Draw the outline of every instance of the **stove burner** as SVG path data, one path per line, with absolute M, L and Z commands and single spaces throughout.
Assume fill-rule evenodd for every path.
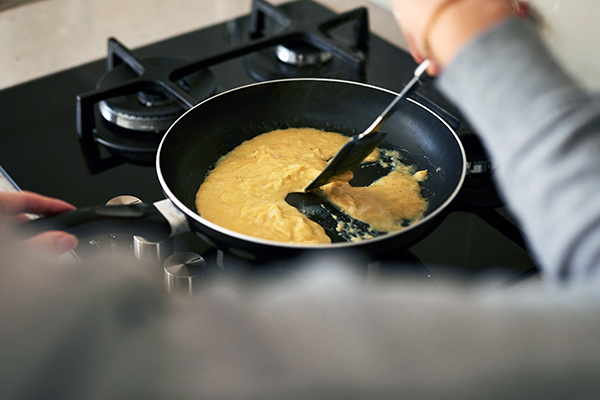
M 278 45 L 276 48 L 276 55 L 279 60 L 287 64 L 298 66 L 300 67 L 305 66 L 315 66 L 327 63 L 333 57 L 331 52 L 319 50 L 319 49 L 309 44 L 302 43 L 293 47 L 289 47 L 285 45 Z
M 259 82 L 263 81 L 290 78 L 329 78 L 351 80 L 355 79 L 353 72 L 347 64 L 337 58 L 333 58 L 325 62 L 317 62 L 311 65 L 305 63 L 296 65 L 291 63 L 286 63 L 280 60 L 276 51 L 272 49 L 266 49 L 252 54 L 245 58 L 244 63 L 246 72 L 254 79 Z
M 152 165 L 162 136 L 173 122 L 186 110 L 215 93 L 217 85 L 214 75 L 205 67 L 191 66 L 187 60 L 165 57 L 139 58 L 114 38 L 109 38 L 108 43 L 107 72 L 100 78 L 95 91 L 82 94 L 77 97 L 77 130 L 80 138 L 79 142 L 89 171 L 95 174 L 114 167 L 126 161 L 144 165 Z M 107 158 L 99 145 L 104 146 L 110 154 Z M 186 68 L 185 74 L 180 72 Z M 171 76 L 179 72 L 177 77 Z
M 99 110 L 103 117 L 108 121 L 118 126 L 132 130 L 149 132 L 164 133 L 169 127 L 185 110 L 162 90 L 148 89 L 136 93 L 110 98 L 99 102 Z M 193 98 L 200 101 L 215 93 L 216 83 L 214 76 L 207 70 L 202 70 L 179 80 L 175 83 Z M 104 89 L 128 82 L 139 76 L 129 65 L 122 63 L 109 70 L 100 80 L 97 86 L 98 89 Z M 144 59 L 145 64 L 159 70 L 168 70 L 184 65 L 187 61 L 173 58 L 157 58 Z
M 244 59 L 245 69 L 252 78 L 259 81 L 287 78 L 322 77 L 365 81 L 365 64 L 369 34 L 367 10 L 363 7 L 319 22 L 298 14 L 288 14 L 284 7 L 276 7 L 263 0 L 253 0 L 251 36 L 254 40 L 272 37 L 280 37 L 279 42 L 270 47 L 258 50 Z

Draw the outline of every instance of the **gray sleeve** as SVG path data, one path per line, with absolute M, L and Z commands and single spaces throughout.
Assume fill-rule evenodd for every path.
M 600 252 L 600 102 L 576 85 L 552 58 L 535 29 L 529 22 L 517 19 L 511 19 L 492 29 L 469 44 L 445 70 L 438 80 L 439 87 L 454 102 L 476 129 L 489 152 L 495 167 L 495 177 L 501 192 L 523 228 L 531 248 L 540 261 L 550 282 L 580 284 L 597 277 Z

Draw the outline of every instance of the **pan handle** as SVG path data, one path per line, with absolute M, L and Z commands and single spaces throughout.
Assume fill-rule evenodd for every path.
M 80 237 L 89 237 L 95 234 L 104 233 L 140 236 L 151 242 L 160 242 L 170 237 L 172 233 L 171 223 L 157 208 L 154 204 L 150 205 L 141 203 L 126 205 L 94 206 L 79 209 L 47 217 L 35 219 L 24 223 L 19 226 L 21 237 L 27 238 L 46 231 L 56 230 L 66 231 Z

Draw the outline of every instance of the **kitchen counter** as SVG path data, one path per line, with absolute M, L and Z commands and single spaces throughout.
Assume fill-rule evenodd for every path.
M 43 0 L 28 2 L 0 11 L 0 47 L 2 51 L 0 66 L 0 89 L 8 87 L 101 58 L 106 57 L 106 39 L 114 37 L 131 49 L 248 14 L 251 8 L 251 0 L 174 0 L 170 1 L 148 0 Z M 362 1 L 358 0 L 321 0 L 320 3 L 337 12 L 342 12 L 363 6 L 369 9 L 371 31 L 402 47 L 406 46 L 385 0 Z M 273 4 L 281 4 L 290 0 L 269 0 Z
M 250 12 L 251 0 L 175 0 L 169 1 L 143 0 L 0 0 L 0 46 L 2 53 L 0 60 L 0 89 L 95 60 L 106 56 L 106 38 L 115 37 L 129 48 L 134 48 L 231 19 Z M 600 48 L 600 28 L 595 19 L 600 13 L 600 3 L 596 0 L 532 0 L 528 1 L 542 18 L 544 37 L 561 62 L 585 86 L 594 90 L 600 89 L 600 52 L 589 50 Z M 374 33 L 403 48 L 407 48 L 390 11 L 391 0 L 318 0 L 324 5 L 337 12 L 347 11 L 360 6 L 368 7 L 370 15 L 370 27 Z M 290 0 L 270 0 L 274 4 L 280 4 Z M 14 4 L 22 5 L 9 7 Z

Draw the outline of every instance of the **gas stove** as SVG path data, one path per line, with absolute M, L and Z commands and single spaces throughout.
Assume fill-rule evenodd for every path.
M 132 50 L 116 38 L 108 38 L 106 58 L 0 91 L 0 164 L 5 172 L 20 188 L 64 199 L 80 207 L 101 204 L 123 195 L 131 195 L 149 204 L 164 198 L 154 167 L 154 156 L 159 142 L 169 125 L 187 109 L 216 93 L 258 81 L 299 77 L 324 77 L 358 81 L 397 91 L 411 78 L 416 65 L 409 54 L 370 32 L 368 10 L 360 8 L 337 14 L 315 1 L 300 0 L 274 6 L 263 0 L 253 0 L 251 14 Z M 462 190 L 442 223 L 420 242 L 408 249 L 400 249 L 384 259 L 368 260 L 369 268 L 382 276 L 399 268 L 411 269 L 428 278 L 448 270 L 473 274 L 504 266 L 509 280 L 535 271 L 535 263 L 527 252 L 519 231 L 502 205 L 491 179 L 492 167 L 471 128 L 435 88 L 431 80 L 425 84 L 414 97 L 457 126 L 469 159 L 469 172 Z M 190 265 L 206 267 L 194 254 L 218 268 L 241 263 L 234 255 L 210 247 L 192 234 L 185 234 L 159 250 L 187 254 L 169 262 L 169 266 Z M 82 240 L 76 252 L 82 258 L 115 248 L 132 247 L 138 255 L 147 252 L 138 239 L 113 235 L 100 235 Z M 154 258 L 157 248 L 149 247 Z M 158 256 L 163 261 L 167 254 Z

